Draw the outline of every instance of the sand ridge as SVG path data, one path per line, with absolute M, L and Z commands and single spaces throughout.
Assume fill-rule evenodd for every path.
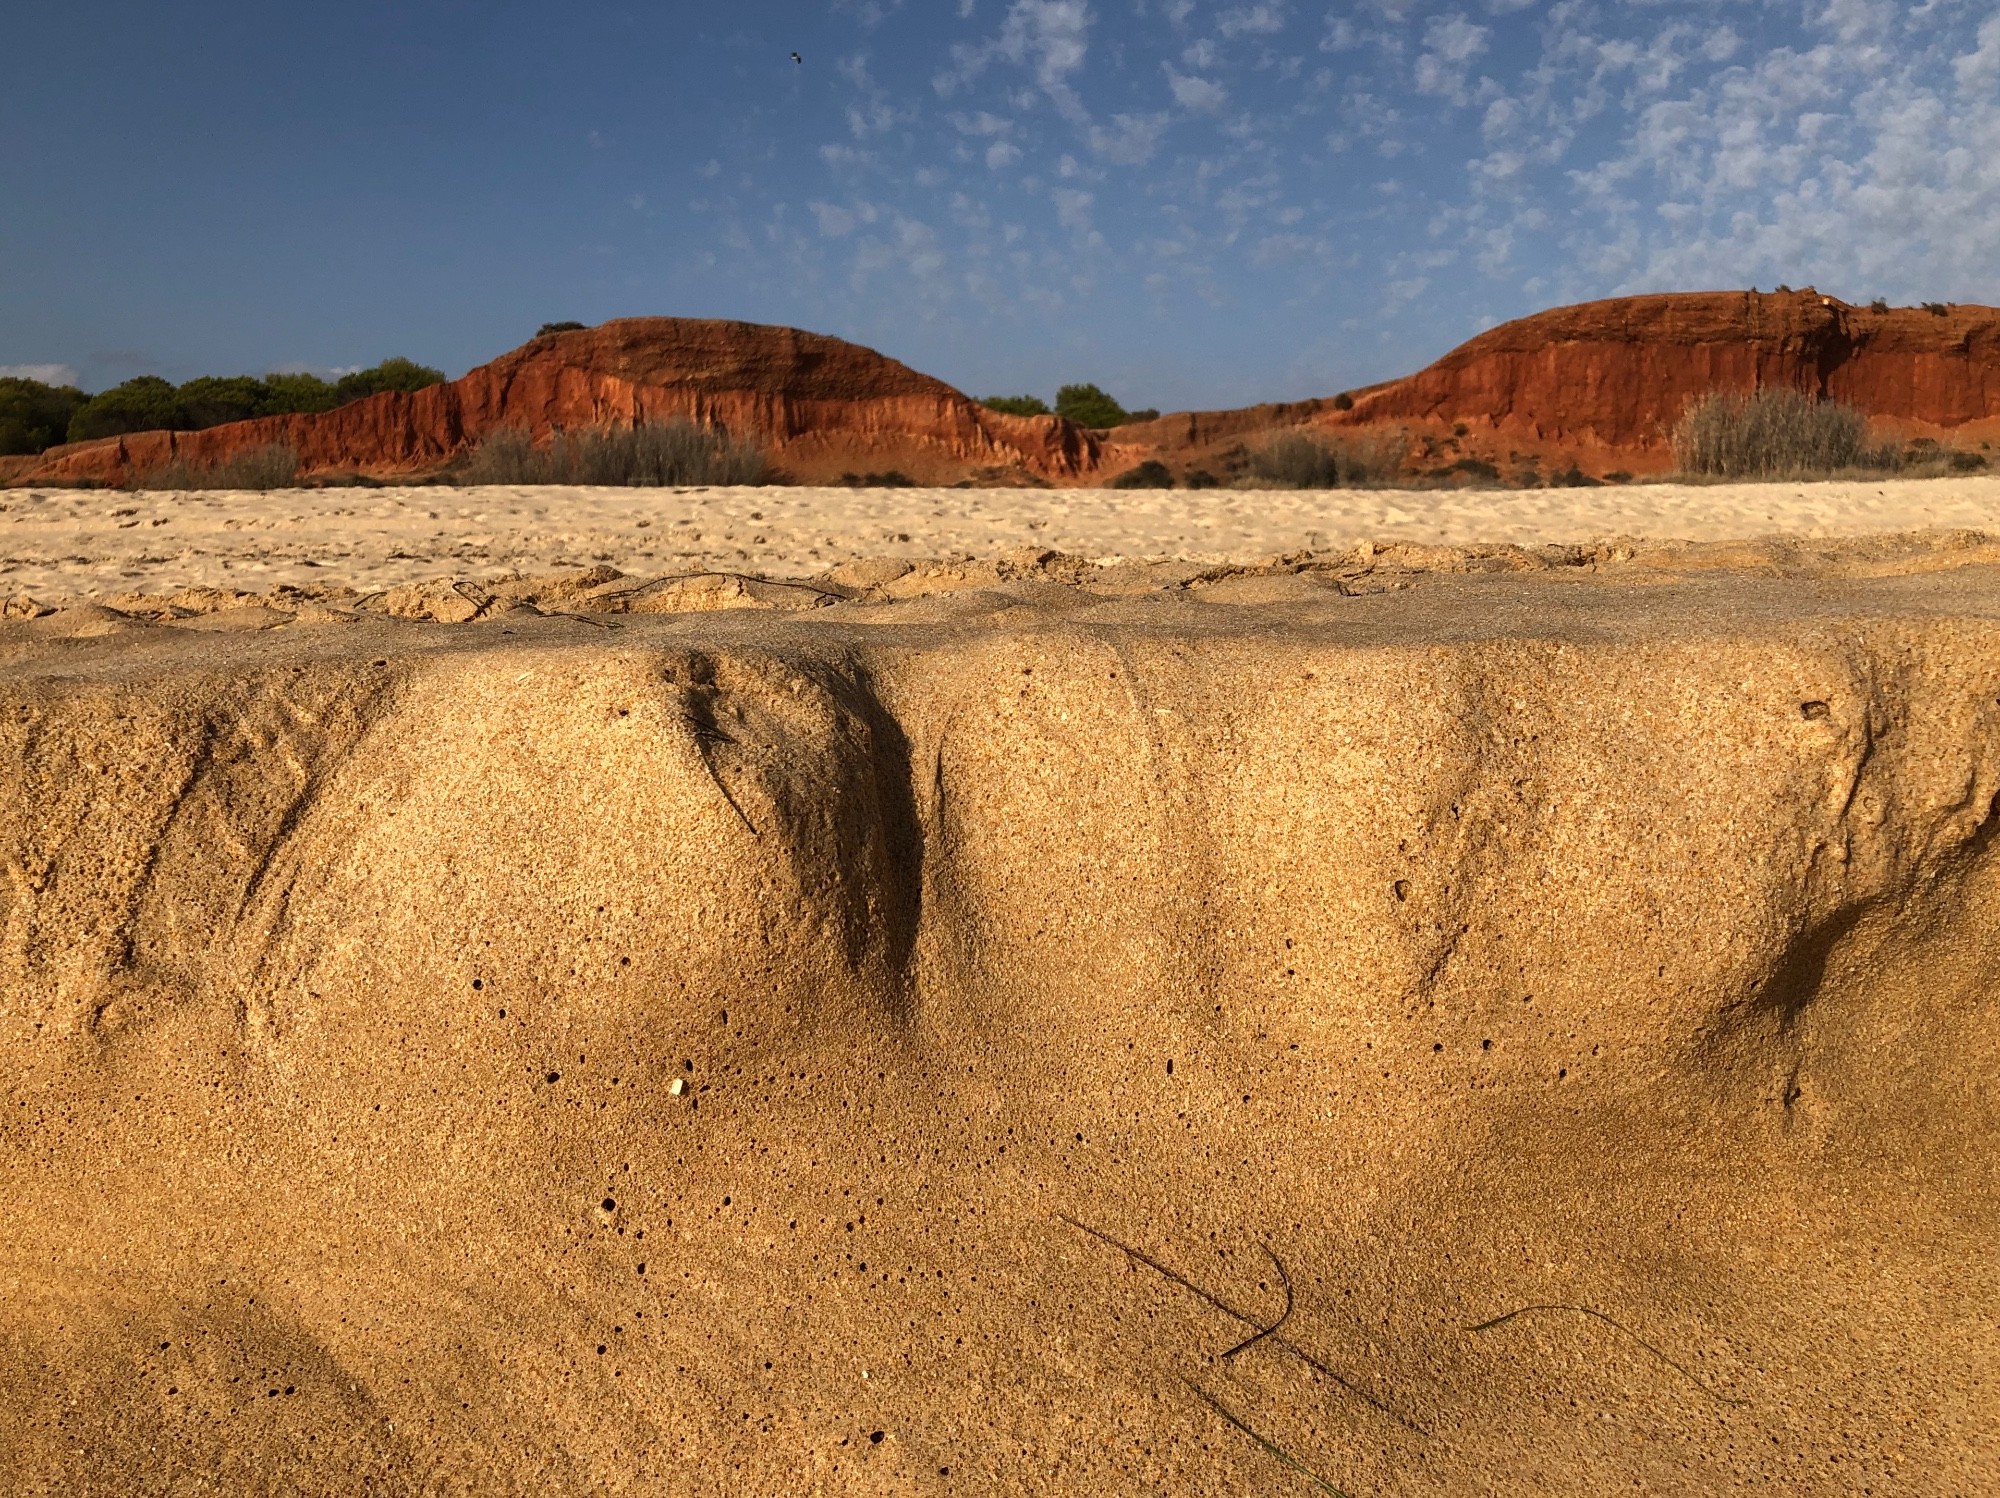
M 1361 566 L 1247 569 L 1128 592 L 1062 580 L 1063 560 L 895 598 L 881 584 L 808 607 L 652 615 L 508 606 L 448 624 L 321 607 L 150 618 L 88 605 L 0 624 L 0 903 L 0 1150 L 0 1464 L 21 1492 L 216 1492 L 913 1493 L 1317 1491 L 1271 1447 L 1345 1493 L 1979 1491 L 2000 1447 L 2000 1347 L 1973 1308 L 1995 1301 L 1993 930 L 2000 913 L 2000 567 L 1958 551 L 1866 548 L 1832 565 L 1774 546 L 1740 566 L 1438 564 L 1375 580 Z
M 336 583 L 366 594 L 449 574 L 477 580 L 605 564 L 637 576 L 713 567 L 801 578 L 856 560 L 967 555 L 983 559 L 1031 545 L 1094 559 L 1176 558 L 1206 563 L 1242 562 L 1301 549 L 1337 549 L 1366 540 L 1434 545 L 1580 543 L 1620 537 L 1695 541 L 1768 536 L 1839 537 L 1934 529 L 2000 530 L 2000 477 L 1906 481 L 1517 490 L 1179 491 L 778 488 L 712 490 L 361 488 L 195 494 L 35 489 L 0 491 L 0 592 L 55 599 L 226 587 L 255 591 Z

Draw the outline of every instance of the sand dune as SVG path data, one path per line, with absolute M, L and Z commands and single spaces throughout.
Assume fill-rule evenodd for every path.
M 1943 480 L 1526 490 L 1180 491 L 781 488 L 693 490 L 400 488 L 194 494 L 29 490 L 0 493 L 0 589 L 52 600 L 209 588 L 346 586 L 364 593 L 450 575 L 478 579 L 605 564 L 637 576 L 713 567 L 803 578 L 855 560 L 968 554 L 984 559 L 1029 545 L 1102 559 L 1178 558 L 1236 563 L 1304 549 L 1338 549 L 1364 540 L 1432 544 L 1581 542 L 1620 537 L 1706 541 L 1772 535 L 1859 536 L 1929 529 L 2000 530 L 2000 478 Z
M 2000 1455 L 1996 1175 L 2000 570 L 1979 550 L 1905 548 L 1869 577 L 1870 548 L 1750 553 L 1750 564 L 1418 573 L 1246 572 L 1114 598 L 1045 569 L 894 601 L 880 589 L 799 612 L 544 617 L 525 606 L 452 625 L 260 608 L 240 632 L 83 606 L 0 625 L 4 1003 L 0 1001 L 0 1469 L 19 1493 L 1306 1493 L 1473 1493 L 1985 1491 Z M 978 494 L 846 494 L 841 546 L 1018 541 Z M 1190 496 L 1061 496 L 1046 532 L 1088 553 L 1179 549 Z M 740 533 L 747 503 L 792 566 L 817 495 L 651 498 Z M 1297 546 L 1295 496 L 1230 496 L 1209 555 Z M 351 556 L 371 586 L 412 577 L 389 552 L 433 523 L 391 508 Z M 580 536 L 534 514 L 477 566 L 524 567 Z M 1480 497 L 1541 541 L 1566 523 L 1541 495 Z M 1924 491 L 1950 525 L 2000 494 L 1969 484 Z M 1604 533 L 1667 490 L 1596 493 Z M 212 533 L 295 503 L 220 503 Z M 276 522 L 242 548 L 318 545 Z M 591 518 L 630 496 L 563 496 Z

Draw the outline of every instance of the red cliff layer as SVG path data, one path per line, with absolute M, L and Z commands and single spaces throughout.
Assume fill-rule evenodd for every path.
M 949 386 L 861 346 L 793 329 L 734 322 L 642 317 L 539 338 L 454 382 L 409 395 L 381 394 L 330 413 L 242 422 L 192 433 L 157 432 L 54 449 L 0 482 L 128 481 L 177 458 L 199 468 L 274 442 L 295 448 L 305 473 L 419 474 L 440 469 L 489 431 L 520 426 L 541 437 L 554 429 L 684 417 L 762 441 L 787 479 L 809 483 L 895 469 L 920 482 L 1099 484 L 1149 458 L 1177 472 L 1233 472 L 1244 451 L 1287 431 L 1410 433 L 1414 468 L 1433 472 L 1477 458 L 1509 472 L 1528 460 L 1594 472 L 1663 470 L 1672 461 L 1666 438 L 1689 401 L 1709 391 L 1785 387 L 1859 407 L 1888 435 L 1975 439 L 2000 435 L 2000 310 L 1980 306 L 1868 310 L 1811 292 L 1692 293 L 1612 299 L 1552 310 L 1492 328 L 1415 374 L 1338 399 L 1171 415 L 1099 435 L 1055 417 L 1015 418 L 986 409 Z
M 153 432 L 53 449 L 15 482 L 124 481 L 177 459 L 201 467 L 262 446 L 282 443 L 298 451 L 302 472 L 419 473 L 441 467 L 488 432 L 514 426 L 542 436 L 554 429 L 684 417 L 762 441 L 787 476 L 800 481 L 836 480 L 844 473 L 898 470 L 919 481 L 1069 481 L 1096 468 L 1097 442 L 1088 432 L 1055 417 L 1017 418 L 986 410 L 949 386 L 865 348 L 822 335 L 751 323 L 636 317 L 538 338 L 459 379 L 411 394 L 384 393 L 323 414 L 256 419 L 192 432 Z
M 1885 427 L 1912 434 L 1941 435 L 2000 422 L 2000 310 L 1978 306 L 1870 310 L 1810 291 L 1695 293 L 1610 299 L 1547 311 L 1490 329 L 1416 374 L 1357 395 L 1352 410 L 1329 418 L 1334 424 L 1465 423 L 1478 433 L 1587 459 L 1629 459 L 1644 467 L 1664 466 L 1667 436 L 1689 402 L 1709 391 L 1780 387 L 1853 405 Z

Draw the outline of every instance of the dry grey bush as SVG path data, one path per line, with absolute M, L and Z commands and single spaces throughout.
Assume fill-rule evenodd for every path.
M 1324 489 L 1366 487 L 1393 479 L 1400 471 L 1408 440 L 1401 433 L 1327 441 L 1297 432 L 1283 435 L 1250 453 L 1240 486 L 1297 489 Z
M 500 428 L 486 435 L 454 478 L 458 484 L 568 484 L 606 486 L 716 486 L 760 484 L 770 480 L 770 467 L 764 451 L 754 443 L 732 439 L 723 431 L 678 421 L 555 433 L 546 447 L 537 447 L 528 433 L 518 428 Z
M 131 488 L 153 490 L 250 490 L 263 491 L 291 487 L 298 482 L 300 463 L 296 450 L 286 444 L 269 444 L 252 448 L 215 463 L 194 463 L 178 456 L 135 477 Z
M 1898 455 L 1891 448 L 1870 448 L 1865 417 L 1854 408 L 1787 389 L 1761 389 L 1749 394 L 1714 390 L 1690 402 L 1670 437 L 1678 470 L 1687 475 L 1732 478 L 1783 478 L 1865 469 L 1892 470 L 1899 466 Z

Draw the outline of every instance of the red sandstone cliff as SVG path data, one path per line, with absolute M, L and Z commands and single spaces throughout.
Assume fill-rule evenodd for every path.
M 1941 436 L 1963 441 L 2000 436 L 2000 309 L 1972 306 L 1871 310 L 1807 292 L 1675 294 L 1620 298 L 1555 309 L 1489 329 L 1414 375 L 1332 399 L 1213 412 L 1181 412 L 1098 435 L 1055 417 L 1017 418 L 990 411 L 948 386 L 870 350 L 822 335 L 747 323 L 640 317 L 540 338 L 452 382 L 410 395 L 383 394 L 322 415 L 273 418 L 184 433 L 157 432 L 55 449 L 3 482 L 124 481 L 175 458 L 201 466 L 271 442 L 295 447 L 305 473 L 410 474 L 438 470 L 488 431 L 513 425 L 543 436 L 553 429 L 685 416 L 763 441 L 788 479 L 810 482 L 895 469 L 921 482 L 1098 484 L 1151 457 L 1183 475 L 1200 467 L 1224 474 L 1241 451 L 1286 431 L 1410 433 L 1413 465 L 1434 470 L 1464 459 L 1641 472 L 1668 467 L 1667 435 L 1689 401 L 1708 391 L 1780 386 L 1845 402 L 1869 414 L 1884 435 Z
M 1548 471 L 1574 463 L 1589 473 L 1660 471 L 1672 464 L 1667 437 L 1689 401 L 1710 391 L 1784 387 L 1850 404 L 1870 416 L 1881 437 L 1933 436 L 1963 442 L 2000 435 L 2000 310 L 1976 306 L 1871 310 L 1808 291 L 1664 294 L 1605 300 L 1555 309 L 1492 328 L 1412 375 L 1330 400 L 1173 414 L 1113 433 L 1104 452 L 1110 472 L 1150 454 L 1178 470 L 1228 471 L 1242 452 L 1287 431 L 1306 430 L 1334 436 L 1408 433 L 1412 469 L 1439 471 L 1462 459 L 1482 459 L 1509 473 L 1532 461 Z
M 1618 298 L 1556 309 L 1492 328 L 1412 376 L 1357 394 L 1352 409 L 1321 418 L 1331 425 L 1467 424 L 1470 438 L 1596 463 L 1642 469 L 1667 465 L 1666 437 L 1690 400 L 1710 391 L 1783 387 L 1849 404 L 1869 415 L 1886 434 L 1985 437 L 2000 429 L 2000 310 L 1978 306 L 1871 310 L 1810 291 L 1697 293 Z
M 410 394 L 384 393 L 323 414 L 256 419 L 192 432 L 152 432 L 52 449 L 14 482 L 125 481 L 174 459 L 205 466 L 257 447 L 282 443 L 297 450 L 303 472 L 419 473 L 439 468 L 491 430 L 514 426 L 544 437 L 553 429 L 683 417 L 763 441 L 786 476 L 799 481 L 837 480 L 843 473 L 898 470 L 919 481 L 1070 481 L 1097 468 L 1097 438 L 1055 417 L 1020 418 L 989 411 L 947 385 L 870 350 L 824 335 L 749 323 L 667 318 L 636 318 L 540 337 L 455 381 Z

